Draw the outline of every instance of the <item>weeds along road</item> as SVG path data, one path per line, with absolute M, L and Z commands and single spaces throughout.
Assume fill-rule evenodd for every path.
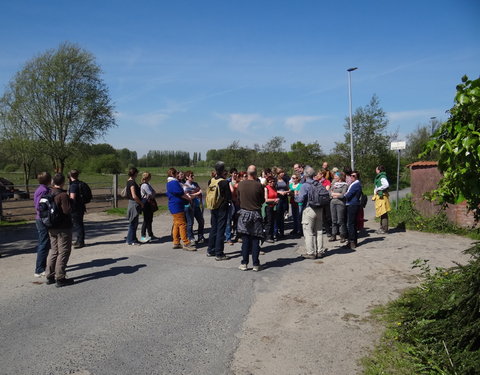
M 44 284 L 45 279 L 32 278 L 35 258 L 36 232 L 34 225 L 0 229 L 0 317 L 0 374 L 308 374 L 353 374 L 359 371 L 357 360 L 369 350 L 379 336 L 378 327 L 369 319 L 371 307 L 395 298 L 402 289 L 417 282 L 410 263 L 419 256 L 432 260 L 432 265 L 452 266 L 452 260 L 465 260 L 461 252 L 472 241 L 459 237 L 408 232 L 395 232 L 385 237 L 372 234 L 377 224 L 370 219 L 367 237 L 362 238 L 356 253 L 329 243 L 330 255 L 321 260 L 304 260 L 300 257 L 302 240 L 291 239 L 265 247 L 260 260 L 267 268 L 259 273 L 237 270 L 240 260 L 240 244 L 225 247 L 232 260 L 219 262 L 205 256 L 205 246 L 196 252 L 173 250 L 168 235 L 171 223 L 169 214 L 154 217 L 154 233 L 162 238 L 157 242 L 137 247 L 123 244 L 127 229 L 126 219 L 91 213 L 86 218 L 88 247 L 73 249 L 67 273 L 77 281 L 75 285 L 62 288 Z

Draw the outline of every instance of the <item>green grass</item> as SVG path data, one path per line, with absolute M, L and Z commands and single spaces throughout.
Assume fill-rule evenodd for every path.
M 30 222 L 25 220 L 13 221 L 1 221 L 0 219 L 0 226 L 2 227 L 13 226 L 17 226 L 24 225 L 29 223 Z
M 112 208 L 105 210 L 106 213 L 110 215 L 119 216 L 126 216 L 127 214 L 127 208 L 122 208 L 118 207 L 120 208 Z M 154 214 L 158 214 L 162 212 L 168 211 L 168 206 L 164 205 L 160 205 L 158 206 L 159 210 Z

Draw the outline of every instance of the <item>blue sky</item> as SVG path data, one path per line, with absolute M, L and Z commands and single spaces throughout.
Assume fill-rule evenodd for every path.
M 1 92 L 27 60 L 65 41 L 73 42 L 95 55 L 115 106 L 118 126 L 98 142 L 107 142 L 115 147 L 136 150 L 140 156 L 151 150 L 181 150 L 205 153 L 208 149 L 225 147 L 238 139 L 243 146 L 261 145 L 274 136 L 283 136 L 287 141 L 286 148 L 295 141 L 309 142 L 318 141 L 325 152 L 329 152 L 336 141 L 343 141 L 345 118 L 348 114 L 348 93 L 347 68 L 358 67 L 352 74 L 353 109 L 366 105 L 375 93 L 390 120 L 389 131 L 398 131 L 400 141 L 420 124 L 427 124 L 432 116 L 446 120 L 445 111 L 452 107 L 456 86 L 464 74 L 477 79 L 480 72 L 480 3 L 476 0 L 394 1 L 249 1 L 89 1 L 14 1 L 0 0 L 0 80 Z

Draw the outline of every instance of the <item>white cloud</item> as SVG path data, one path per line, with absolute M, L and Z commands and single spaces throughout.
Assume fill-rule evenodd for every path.
M 305 125 L 308 123 L 321 119 L 321 116 L 304 116 L 301 115 L 297 116 L 287 117 L 285 120 L 285 127 L 295 133 L 299 133 L 303 131 Z
M 156 128 L 169 118 L 169 115 L 160 110 L 155 112 L 146 113 L 140 114 L 131 114 L 119 112 L 116 113 L 116 117 L 121 124 L 125 124 L 129 126 L 129 127 L 134 126 L 136 127 L 141 126 L 146 126 L 152 128 Z
M 419 118 L 424 119 L 426 122 L 431 116 L 436 116 L 439 111 L 435 109 L 424 109 L 420 110 L 401 111 L 397 112 L 388 112 L 387 115 L 391 121 L 398 121 Z
M 229 128 L 232 130 L 243 133 L 247 133 L 252 130 L 256 128 L 269 126 L 273 123 L 273 119 L 256 114 L 246 114 L 235 113 L 223 115 L 223 114 L 216 115 L 220 118 L 227 120 Z

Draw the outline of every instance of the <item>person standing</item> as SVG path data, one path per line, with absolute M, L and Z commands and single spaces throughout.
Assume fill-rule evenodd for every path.
M 362 187 L 360 181 L 360 174 L 356 171 L 352 171 L 350 174 L 350 178 L 351 182 L 344 196 L 346 200 L 347 222 L 348 242 L 347 247 L 354 249 L 357 247 L 358 230 L 357 227 L 357 217 L 358 211 L 360 207 L 360 198 L 362 191 Z
M 374 195 L 372 199 L 375 203 L 376 217 L 380 217 L 380 228 L 375 232 L 379 234 L 384 234 L 388 233 L 388 213 L 391 209 L 388 190 L 389 188 L 389 183 L 386 175 L 385 168 L 382 164 L 376 167 L 376 172 L 377 174 L 374 181 Z
M 48 194 L 50 190 L 48 186 L 51 183 L 52 179 L 51 175 L 47 172 L 43 172 L 38 174 L 37 178 L 39 183 L 39 185 L 34 194 L 34 204 L 36 212 L 35 221 L 38 235 L 37 256 L 34 277 L 38 277 L 45 276 L 47 258 L 50 247 L 50 242 L 48 229 L 40 218 L 39 209 L 39 204 L 40 200 L 44 195 Z
M 277 194 L 279 200 L 278 200 L 276 216 L 274 233 L 276 238 L 279 239 L 284 238 L 285 214 L 288 214 L 289 204 L 288 206 L 289 188 L 288 180 L 285 176 L 285 172 L 282 168 L 278 168 L 277 171 L 276 185 L 275 187 Z
M 297 195 L 295 199 L 297 203 L 302 203 L 303 208 L 302 219 L 302 225 L 305 241 L 306 253 L 301 256 L 307 259 L 315 259 L 318 257 L 322 258 L 325 254 L 326 250 L 323 246 L 323 207 L 315 207 L 308 203 L 309 190 L 314 188 L 314 183 L 319 184 L 319 182 L 313 180 L 315 173 L 314 169 L 308 165 L 304 171 L 305 183 L 302 184 L 299 194 Z
M 237 230 L 242 236 L 242 260 L 239 269 L 243 271 L 248 270 L 249 254 L 252 254 L 253 271 L 261 271 L 261 266 L 259 261 L 260 247 L 260 242 L 263 237 L 263 228 L 262 223 L 261 208 L 264 202 L 264 189 L 262 185 L 257 179 L 257 173 L 255 165 L 250 165 L 247 170 L 248 180 L 239 182 L 237 191 L 240 208 L 237 226 Z
M 154 211 L 154 208 L 152 204 L 155 199 L 156 192 L 150 184 L 151 177 L 151 173 L 147 172 L 143 172 L 141 181 L 142 183 L 140 189 L 141 200 L 143 204 L 143 221 L 141 229 L 141 242 L 145 243 L 150 241 L 155 238 L 152 227 Z
M 58 224 L 48 230 L 51 246 L 47 259 L 46 272 L 47 284 L 51 284 L 56 283 L 57 288 L 73 284 L 75 280 L 66 278 L 66 268 L 71 253 L 72 239 L 72 208 L 71 201 L 67 192 L 63 189 L 65 182 L 65 175 L 57 173 L 53 178 L 53 186 L 50 193 L 54 196 L 55 205 L 57 206 L 59 215 Z
M 290 233 L 290 235 L 297 236 L 302 235 L 301 221 L 302 209 L 303 202 L 297 203 L 294 198 L 299 194 L 302 184 L 299 182 L 300 178 L 296 173 L 291 178 L 291 183 L 289 184 L 290 194 L 290 200 L 293 222 L 293 229 Z
M 275 178 L 272 176 L 268 176 L 266 182 L 268 183 L 264 189 L 264 194 L 266 206 L 265 209 L 265 232 L 266 242 L 271 243 L 275 243 L 275 232 L 274 232 L 276 220 L 277 212 L 277 205 L 279 201 L 278 195 L 275 186 Z
M 201 244 L 205 243 L 204 232 L 204 220 L 202 208 L 202 191 L 198 183 L 194 181 L 195 176 L 193 171 L 187 171 L 185 174 L 186 181 L 183 187 L 185 194 L 191 198 L 191 203 L 185 206 L 185 211 L 187 223 L 187 235 L 191 243 L 197 243 Z M 194 226 L 194 219 L 196 219 L 198 227 L 198 238 L 196 242 L 195 240 L 193 226 Z
M 231 259 L 224 252 L 224 244 L 225 232 L 228 215 L 229 204 L 231 200 L 231 193 L 229 183 L 225 178 L 226 176 L 225 165 L 222 161 L 218 161 L 215 165 L 215 176 L 210 180 L 207 195 L 207 206 L 211 211 L 211 229 L 208 243 L 207 256 L 215 256 L 216 261 L 221 261 Z
M 345 223 L 345 204 L 344 195 L 347 190 L 347 184 L 345 181 L 345 175 L 341 172 L 334 172 L 334 180 L 330 190 L 330 194 L 332 198 L 330 203 L 330 207 L 332 222 L 332 236 L 329 241 L 337 241 L 337 234 L 340 234 L 340 242 L 342 243 L 346 242 L 347 238 L 347 231 Z
M 73 245 L 74 248 L 81 248 L 85 246 L 85 239 L 84 216 L 86 211 L 86 207 L 85 203 L 82 198 L 81 194 L 79 176 L 80 172 L 76 169 L 72 169 L 68 174 L 69 180 L 69 196 L 72 202 L 72 212 L 73 232 L 76 237 L 76 239 Z
M 129 224 L 127 236 L 127 241 L 126 241 L 128 245 L 140 245 L 136 234 L 139 222 L 139 216 L 142 209 L 144 205 L 140 199 L 141 195 L 139 186 L 136 182 L 136 178 L 138 177 L 138 169 L 134 167 L 131 167 L 128 172 L 129 179 L 127 181 L 127 185 L 126 189 L 128 198 L 127 217 Z

